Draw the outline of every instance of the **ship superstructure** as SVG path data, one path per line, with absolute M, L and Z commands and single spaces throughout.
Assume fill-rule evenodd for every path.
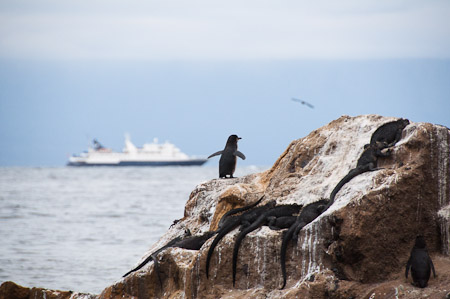
M 184 153 L 177 147 L 173 144 L 168 142 L 161 143 L 155 138 L 152 143 L 147 143 L 140 147 L 136 147 L 131 141 L 129 135 L 125 135 L 125 146 L 122 152 L 116 152 L 103 146 L 95 139 L 93 141 L 93 147 L 89 147 L 88 151 L 80 154 L 71 156 L 67 165 L 72 166 L 170 166 L 174 165 L 185 166 L 201 166 L 208 160 L 202 157 L 191 157 Z

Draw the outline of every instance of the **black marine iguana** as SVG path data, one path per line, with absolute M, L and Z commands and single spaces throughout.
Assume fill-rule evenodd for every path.
M 377 165 L 378 157 L 384 157 L 389 156 L 391 152 L 389 150 L 385 153 L 382 152 L 383 149 L 393 146 L 401 139 L 403 129 L 409 124 L 409 120 L 401 118 L 395 121 L 389 122 L 382 125 L 375 130 L 371 137 L 370 144 L 365 144 L 363 152 L 358 160 L 356 168 L 350 170 L 348 174 L 338 183 L 332 191 L 330 196 L 330 200 L 327 208 L 333 204 L 336 195 L 342 187 L 354 177 L 365 172 L 377 170 Z
M 232 210 L 228 212 L 223 216 L 219 222 L 218 234 L 212 242 L 208 251 L 206 263 L 206 275 L 208 279 L 209 273 L 209 267 L 211 258 L 214 250 L 217 245 L 222 238 L 231 231 L 240 225 L 242 229 L 243 228 L 248 226 L 257 219 L 258 216 L 269 209 L 274 207 L 276 203 L 275 201 L 270 201 L 270 202 L 262 206 L 254 208 L 240 215 L 236 216 L 229 216 L 242 211 L 245 207 L 237 209 Z M 257 203 L 247 206 L 248 207 L 253 207 L 263 199 L 261 198 Z
M 245 236 L 249 233 L 255 230 L 261 226 L 269 224 L 269 222 L 274 223 L 274 218 L 282 217 L 287 216 L 291 216 L 298 213 L 302 206 L 295 204 L 290 205 L 284 205 L 276 206 L 266 211 L 259 215 L 257 219 L 247 227 L 242 230 L 238 235 L 236 239 L 233 251 L 233 258 L 232 262 L 233 270 L 233 287 L 235 284 L 237 261 L 240 245 Z
M 274 216 L 270 216 L 269 218 L 268 216 L 268 222 L 267 226 L 272 230 L 279 230 L 288 228 L 292 226 L 295 222 L 297 218 L 297 216 L 284 216 L 278 217 Z
M 242 207 L 233 209 L 227 212 L 223 215 L 219 221 L 218 228 L 219 229 L 223 226 L 225 221 L 231 216 L 239 213 L 244 212 L 254 207 L 260 203 L 264 198 L 265 197 L 264 195 L 261 197 L 255 202 L 249 205 Z
M 406 278 L 408 278 L 408 272 L 411 267 L 411 273 L 413 280 L 415 286 L 422 288 L 426 287 L 432 270 L 435 278 L 436 275 L 433 263 L 430 257 L 426 248 L 426 244 L 423 236 L 416 236 L 415 244 L 411 252 L 410 257 L 407 263 L 405 273 Z
M 372 135 L 370 143 L 372 145 L 378 142 L 385 143 L 386 147 L 390 147 L 395 145 L 401 138 L 403 129 L 410 123 L 408 119 L 399 118 L 398 120 L 386 123 L 377 128 Z
M 283 278 L 283 284 L 281 288 L 282 290 L 286 284 L 286 268 L 285 264 L 286 258 L 286 252 L 288 244 L 291 239 L 297 242 L 298 235 L 301 229 L 308 224 L 318 217 L 326 208 L 328 201 L 326 200 L 320 200 L 304 207 L 296 218 L 296 221 L 290 226 L 288 230 L 283 237 L 280 253 L 280 261 Z
M 140 264 L 136 267 L 125 274 L 122 276 L 125 277 L 132 273 L 133 272 L 140 270 L 143 267 L 149 262 L 155 259 L 156 255 L 160 252 L 167 248 L 171 247 L 178 242 L 182 240 L 182 237 L 178 236 L 180 237 L 175 237 L 175 238 L 171 240 L 162 247 L 158 249 L 152 253 Z
M 136 271 L 140 269 L 144 266 L 149 262 L 153 260 L 154 262 L 154 268 L 159 280 L 162 289 L 162 280 L 160 274 L 159 268 L 159 264 L 157 259 L 157 255 L 164 250 L 170 247 L 176 247 L 191 250 L 199 250 L 206 241 L 216 233 L 215 231 L 210 231 L 198 236 L 189 236 L 183 239 L 182 237 L 177 237 L 168 242 L 168 243 L 159 249 L 154 252 L 135 268 L 123 275 L 124 278 L 131 273 Z
M 356 168 L 351 169 L 345 177 L 340 180 L 331 193 L 329 202 L 326 208 L 330 207 L 333 203 L 336 195 L 345 184 L 358 175 L 370 171 L 374 171 L 378 169 L 377 166 L 378 157 L 386 157 L 390 155 L 389 149 L 385 154 L 380 150 L 384 148 L 384 144 L 376 143 L 374 145 L 368 144 L 364 145 L 364 150 L 358 160 Z

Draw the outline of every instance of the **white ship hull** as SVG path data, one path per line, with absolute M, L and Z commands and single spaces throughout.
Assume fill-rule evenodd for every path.
M 189 159 L 191 160 L 167 161 L 141 161 L 143 160 L 137 161 L 120 161 L 116 163 L 110 162 L 99 162 L 77 161 L 70 161 L 66 164 L 69 166 L 199 166 L 203 165 L 206 161 L 206 159 Z
M 146 144 L 141 148 L 135 147 L 128 138 L 126 138 L 124 152 L 115 152 L 102 146 L 96 141 L 94 141 L 96 148 L 89 148 L 88 152 L 83 153 L 79 155 L 74 155 L 70 157 L 67 165 L 70 166 L 199 166 L 204 164 L 208 160 L 205 158 L 189 157 L 172 144 L 167 142 L 163 144 L 158 144 L 156 139 L 152 144 Z

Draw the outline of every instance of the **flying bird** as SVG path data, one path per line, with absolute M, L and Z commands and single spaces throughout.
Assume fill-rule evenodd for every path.
M 309 107 L 313 109 L 314 107 L 314 106 L 307 102 L 299 99 L 293 98 L 292 97 L 292 101 L 300 102 L 300 103 Z

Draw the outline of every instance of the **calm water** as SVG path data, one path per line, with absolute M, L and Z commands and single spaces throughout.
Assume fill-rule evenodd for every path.
M 190 193 L 197 184 L 217 177 L 218 173 L 217 167 L 189 167 L 143 168 L 135 167 L 113 168 L 102 167 L 90 168 L 0 168 L 0 283 L 10 280 L 25 286 L 98 293 L 118 279 L 135 265 L 152 244 L 167 230 L 174 220 L 183 217 L 184 207 Z M 235 175 L 240 176 L 265 170 L 267 167 L 238 167 Z

